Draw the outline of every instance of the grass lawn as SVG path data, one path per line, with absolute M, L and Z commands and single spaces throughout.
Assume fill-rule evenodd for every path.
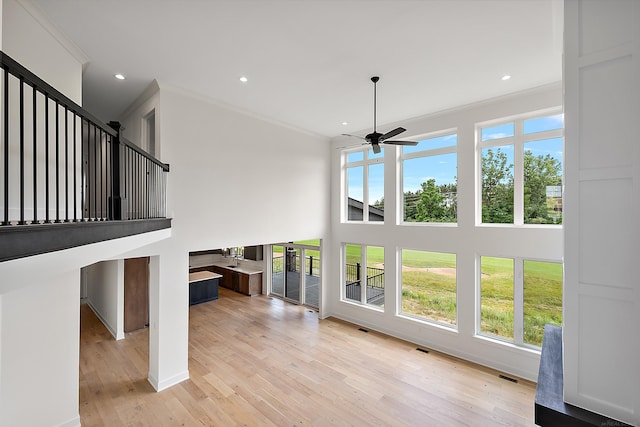
M 404 249 L 402 253 L 402 312 L 449 324 L 455 325 L 457 321 L 456 254 L 438 253 Z M 532 261 L 526 260 L 524 264 L 523 288 L 524 330 L 524 343 L 541 346 L 544 327 L 546 323 L 562 325 L 562 263 Z M 480 328 L 483 333 L 513 340 L 514 317 L 513 259 L 481 256 L 481 323 Z M 367 266 L 384 265 L 384 248 L 369 246 L 367 250 Z M 361 263 L 362 246 L 347 243 L 346 248 L 346 263 L 351 264 Z M 317 256 L 313 251 L 307 251 L 307 255 Z
M 453 325 L 457 324 L 456 258 L 455 254 L 439 253 L 404 249 L 402 253 L 402 312 L 440 322 Z

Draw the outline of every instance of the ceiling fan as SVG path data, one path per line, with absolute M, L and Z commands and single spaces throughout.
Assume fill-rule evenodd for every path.
M 375 154 L 380 153 L 380 143 L 391 145 L 414 146 L 418 144 L 418 141 L 407 141 L 391 140 L 389 139 L 406 131 L 404 127 L 399 127 L 384 134 L 377 132 L 376 127 L 376 89 L 379 76 L 375 76 L 370 78 L 374 85 L 374 111 L 373 132 L 364 137 L 348 134 L 343 134 L 341 135 L 362 139 L 366 141 L 366 143 L 371 144 Z

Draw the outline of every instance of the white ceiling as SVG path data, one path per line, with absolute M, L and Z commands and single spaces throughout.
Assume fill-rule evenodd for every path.
M 378 94 L 378 124 L 390 123 L 561 80 L 562 26 L 562 3 L 557 0 L 427 0 L 423 1 L 341 0 L 130 0 L 126 1 L 70 0 L 32 0 L 44 13 L 89 59 L 83 78 L 83 106 L 103 121 L 116 119 L 153 79 L 280 122 L 330 137 L 346 132 L 355 132 L 372 127 L 372 75 L 379 75 Z M 122 82 L 113 78 L 116 72 L 128 77 Z M 513 75 L 511 80 L 501 81 L 503 74 Z M 244 75 L 250 80 L 242 84 L 238 78 Z

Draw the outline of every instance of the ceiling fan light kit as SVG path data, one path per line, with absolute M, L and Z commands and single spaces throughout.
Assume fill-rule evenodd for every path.
M 374 153 L 381 153 L 380 144 L 382 143 L 390 145 L 413 146 L 417 145 L 419 141 L 408 141 L 392 140 L 388 139 L 406 131 L 404 127 L 399 127 L 384 134 L 377 132 L 376 128 L 377 124 L 376 110 L 377 108 L 377 83 L 380 79 L 377 75 L 370 78 L 374 85 L 374 104 L 373 127 L 373 132 L 367 134 L 364 138 L 359 136 L 347 134 L 343 134 L 341 135 L 363 139 L 369 144 L 371 144 Z

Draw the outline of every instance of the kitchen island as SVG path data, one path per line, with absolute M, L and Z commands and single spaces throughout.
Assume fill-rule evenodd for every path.
M 222 275 L 209 271 L 199 271 L 189 273 L 189 305 L 194 305 L 213 300 L 218 299 L 218 289 L 219 279 L 222 278 Z
M 219 284 L 221 286 L 250 296 L 262 293 L 262 271 L 253 267 L 242 265 L 237 265 L 227 262 L 218 262 L 208 265 L 190 267 L 190 273 L 197 272 L 208 271 L 220 275 Z

